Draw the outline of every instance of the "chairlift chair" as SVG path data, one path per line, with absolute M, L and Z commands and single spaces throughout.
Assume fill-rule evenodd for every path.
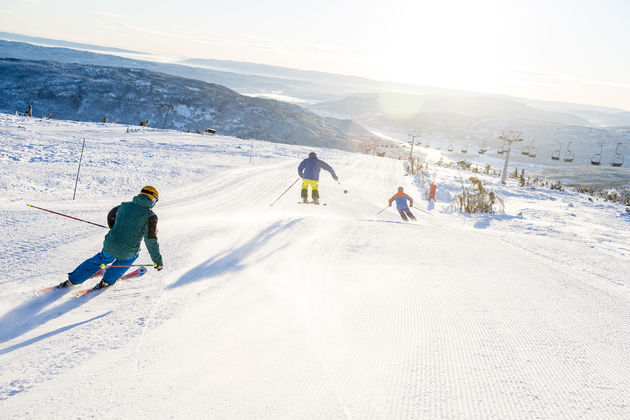
M 449 145 L 447 150 L 449 151 L 447 152 L 452 152 L 454 150 L 452 142 L 449 142 Z
M 529 155 L 530 147 L 531 146 L 527 146 L 521 151 L 522 155 L 527 156 Z
M 535 158 L 537 153 L 536 148 L 532 146 L 531 146 L 529 150 L 529 152 L 528 157 L 533 158 Z
M 611 166 L 616 167 L 620 167 L 624 164 L 624 160 L 622 155 L 619 151 L 619 146 L 620 148 L 621 143 L 618 143 L 616 148 L 615 151 L 615 156 L 612 162 L 611 161 Z
M 601 155 L 603 150 L 603 146 L 601 144 L 600 146 L 600 152 L 593 155 L 591 159 L 591 165 L 598 166 L 600 165 L 601 161 Z
M 467 147 L 465 143 L 462 147 L 461 152 L 462 153 L 467 153 Z
M 571 151 L 570 146 L 572 142 L 569 142 L 567 146 L 567 150 L 565 154 L 564 161 L 565 162 L 572 162 L 574 159 L 574 154 L 572 150 Z
M 560 148 L 559 148 L 557 149 L 556 149 L 552 152 L 551 157 L 552 160 L 560 160 Z

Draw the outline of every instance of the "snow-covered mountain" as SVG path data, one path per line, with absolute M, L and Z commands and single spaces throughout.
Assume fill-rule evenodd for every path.
M 128 133 L 121 125 L 53 120 L 0 114 L 0 417 L 11 419 L 127 418 L 298 419 L 374 418 L 387 419 L 589 418 L 626 419 L 630 416 L 630 280 L 630 216 L 621 204 L 570 191 L 522 188 L 511 178 L 505 186 L 494 176 L 474 173 L 505 202 L 505 214 L 468 215 L 448 209 L 451 200 L 471 173 L 433 165 L 421 176 L 406 175 L 402 161 L 329 149 L 316 149 L 320 157 L 334 167 L 342 186 L 323 171 L 319 187 L 325 206 L 300 205 L 296 167 L 312 148 L 254 140 L 252 163 L 249 158 L 251 142 L 232 137 L 208 137 L 176 131 L 147 128 Z M 81 298 L 72 297 L 75 290 L 91 287 L 96 281 L 35 297 L 34 290 L 61 282 L 75 266 L 101 249 L 105 229 L 25 206 L 31 204 L 101 224 L 112 207 L 130 199 L 147 183 L 158 188 L 159 241 L 166 268 Z M 419 222 L 405 224 L 387 204 L 399 185 L 414 199 L 412 210 Z M 427 201 L 427 183 L 432 179 L 437 185 L 436 201 Z M 143 245 L 137 263 L 151 263 Z M 83 161 L 74 200 L 73 195 L 79 160 Z
M 256 138 L 285 143 L 332 147 L 349 150 L 358 150 L 363 142 L 374 141 L 377 137 L 351 121 L 320 116 L 293 104 L 267 99 L 245 96 L 219 85 L 138 69 L 15 59 L 0 59 L 0 88 L 5 94 L 0 97 L 0 111 L 24 113 L 28 105 L 32 105 L 34 116 L 49 115 L 57 119 L 89 121 L 107 121 L 135 125 L 147 120 L 151 126 L 195 131 L 210 128 L 220 134 L 249 138 Z

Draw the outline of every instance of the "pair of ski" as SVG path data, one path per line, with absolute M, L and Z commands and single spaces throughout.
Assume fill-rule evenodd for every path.
M 299 201 L 298 200 L 298 204 L 306 204 L 321 205 L 325 206 L 328 204 L 326 203 L 316 203 L 312 201 L 309 202 Z
M 147 272 L 147 267 L 140 267 L 124 275 L 116 281 L 120 281 L 139 277 L 143 275 Z M 104 290 L 112 286 L 102 289 L 92 289 L 94 288 L 79 290 L 73 293 L 73 297 L 80 297 L 92 293 Z M 36 291 L 36 295 L 40 296 L 40 295 L 57 289 L 56 285 L 42 289 Z M 100 277 L 104 274 L 102 269 L 90 277 L 90 279 Z

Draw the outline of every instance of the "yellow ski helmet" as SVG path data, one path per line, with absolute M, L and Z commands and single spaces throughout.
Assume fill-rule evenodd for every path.
M 144 186 L 141 190 L 141 194 L 147 195 L 155 204 L 159 199 L 159 194 L 157 190 L 157 189 L 152 186 Z

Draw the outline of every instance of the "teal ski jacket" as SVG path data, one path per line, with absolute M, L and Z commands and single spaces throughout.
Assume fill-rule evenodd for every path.
M 142 238 L 153 262 L 159 266 L 164 264 L 160 253 L 157 235 L 157 215 L 152 211 L 153 203 L 149 197 L 143 194 L 139 194 L 133 198 L 131 202 L 124 202 L 110 211 L 107 218 L 110 230 L 105 237 L 103 245 L 103 250 L 119 259 L 129 259 L 138 253 Z

